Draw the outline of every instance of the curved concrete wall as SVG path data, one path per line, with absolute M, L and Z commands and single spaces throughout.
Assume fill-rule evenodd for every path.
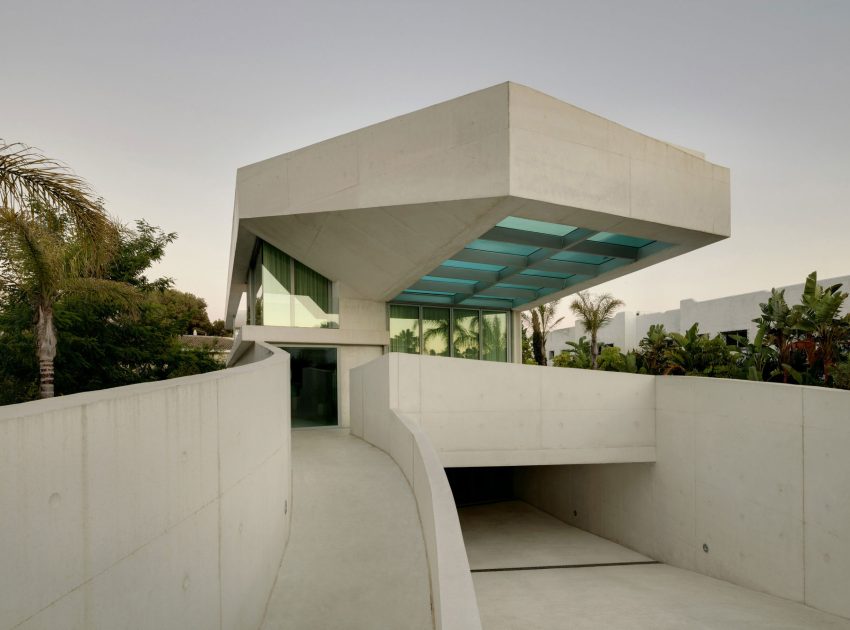
M 289 536 L 290 474 L 289 357 L 279 350 L 258 346 L 252 355 L 258 362 L 215 373 L 88 393 L 0 408 L 0 629 L 109 629 L 122 628 L 181 629 L 190 628 L 253 629 L 259 626 Z
M 521 498 L 573 525 L 615 541 L 667 563 L 805 604 L 850 618 L 850 457 L 850 392 L 822 388 L 693 377 L 656 377 L 657 411 L 657 460 L 655 464 L 527 467 L 517 472 L 514 489 Z
M 414 493 L 422 526 L 429 566 L 435 626 L 438 630 L 480 630 L 481 622 L 467 557 L 453 496 L 441 462 L 428 438 L 416 423 L 393 409 L 389 373 L 396 366 L 397 354 L 390 354 L 351 370 L 351 432 L 388 453 L 402 470 Z

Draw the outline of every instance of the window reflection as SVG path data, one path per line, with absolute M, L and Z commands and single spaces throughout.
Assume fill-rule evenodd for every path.
M 434 356 L 450 356 L 450 348 L 449 344 L 450 332 L 450 312 L 448 308 L 422 307 L 422 314 L 423 344 L 423 354 Z
M 395 352 L 419 354 L 419 306 L 390 305 L 390 351 Z
M 478 359 L 479 345 L 479 312 L 475 310 L 456 309 L 453 311 L 454 319 L 453 346 L 454 356 L 463 358 L 474 359 Z

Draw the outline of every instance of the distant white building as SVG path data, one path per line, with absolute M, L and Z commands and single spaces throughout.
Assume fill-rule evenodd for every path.
M 695 323 L 699 323 L 699 330 L 712 336 L 719 334 L 736 334 L 752 340 L 758 328 L 753 321 L 760 313 L 759 304 L 766 302 L 770 295 L 770 289 L 702 301 L 687 299 L 681 301 L 678 309 L 653 313 L 619 312 L 610 324 L 600 330 L 598 338 L 601 344 L 612 345 L 627 350 L 636 348 L 640 340 L 645 336 L 651 325 L 662 323 L 667 331 L 683 333 Z M 550 331 L 546 347 L 547 357 L 552 358 L 566 349 L 566 343 L 587 335 L 582 326 L 578 324 L 572 327 Z M 803 283 L 777 288 L 784 288 L 787 301 L 791 304 L 799 302 L 804 287 Z M 840 283 L 845 289 L 850 288 L 850 274 L 839 277 L 820 280 L 819 285 L 828 286 Z

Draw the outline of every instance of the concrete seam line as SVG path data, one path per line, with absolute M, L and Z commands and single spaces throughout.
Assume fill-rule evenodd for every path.
M 30 616 L 11 627 L 10 630 L 14 630 L 73 593 L 86 586 L 111 569 L 145 549 L 173 530 L 186 522 L 213 504 L 220 501 L 220 497 L 217 496 L 186 516 L 186 517 L 172 524 L 155 536 L 118 559 L 100 571 L 61 595 L 46 605 L 34 612 Z
M 655 565 L 663 563 L 653 560 L 648 561 L 640 561 L 622 562 L 600 563 L 552 565 L 521 567 L 508 567 L 477 569 L 471 569 L 471 573 L 498 572 L 539 570 L 558 569 L 576 569 L 585 568 L 630 566 L 639 565 Z

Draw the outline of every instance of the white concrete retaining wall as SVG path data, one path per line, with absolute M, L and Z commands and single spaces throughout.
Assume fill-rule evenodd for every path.
M 806 604 L 850 618 L 850 392 L 818 388 L 692 377 L 656 377 L 657 460 L 655 464 L 531 467 L 517 471 L 516 490 L 520 497 L 567 522 L 671 564 Z
M 544 367 L 393 353 L 391 357 L 390 386 L 399 411 L 420 425 L 432 441 L 446 467 L 559 464 L 655 461 L 655 388 L 652 376 L 569 369 L 549 369 Z
M 398 354 L 390 354 L 351 370 L 351 432 L 388 453 L 400 467 L 412 488 L 417 504 L 428 556 L 434 617 L 437 630 L 480 630 L 481 623 L 469 566 L 453 496 L 440 460 L 421 428 L 404 414 L 398 413 L 398 389 L 391 386 L 390 374 L 398 370 Z
M 181 629 L 254 629 L 260 625 L 289 533 L 290 477 L 290 415 L 288 355 L 267 347 L 257 352 L 267 357 L 256 363 L 209 374 L 81 394 L 0 408 L 0 629 Z

